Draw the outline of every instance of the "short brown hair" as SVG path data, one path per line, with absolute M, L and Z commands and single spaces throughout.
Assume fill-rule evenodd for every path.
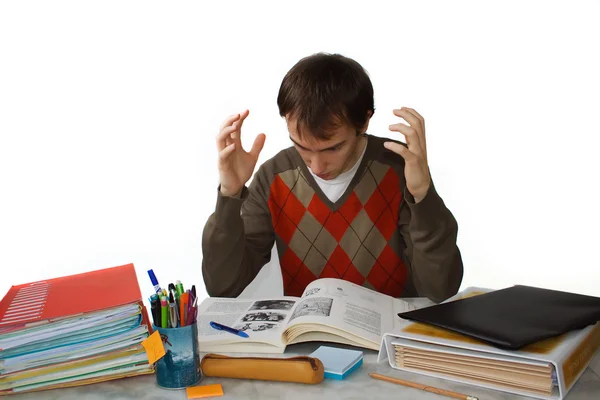
M 356 61 L 339 54 L 317 53 L 300 60 L 293 66 L 283 79 L 277 99 L 280 115 L 285 118 L 296 118 L 296 127 L 298 136 L 302 136 L 302 131 L 307 130 L 310 135 L 318 139 L 328 139 L 330 130 L 344 123 L 348 123 L 359 131 L 365 126 L 369 117 L 369 111 L 374 114 L 374 99 L 372 83 L 365 69 Z

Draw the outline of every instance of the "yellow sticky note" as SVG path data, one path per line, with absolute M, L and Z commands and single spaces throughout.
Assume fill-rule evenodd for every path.
M 195 386 L 186 388 L 187 395 L 188 399 L 204 398 L 209 397 L 223 396 L 223 390 L 221 384 L 215 384 L 211 385 Z
M 147 354 L 150 365 L 159 360 L 165 355 L 165 351 L 163 343 L 160 335 L 158 331 L 156 331 L 141 343 Z

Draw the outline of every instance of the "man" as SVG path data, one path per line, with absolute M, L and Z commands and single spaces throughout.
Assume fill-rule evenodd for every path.
M 231 116 L 225 120 L 216 138 L 220 179 L 216 209 L 208 220 L 203 233 L 203 276 L 209 296 L 235 297 L 240 294 L 270 259 L 271 249 L 276 242 L 282 272 L 285 295 L 301 296 L 309 283 L 317 278 L 330 277 L 344 279 L 394 297 L 425 296 L 438 303 L 458 292 L 463 276 L 462 258 L 456 243 L 458 224 L 436 191 L 430 177 L 427 160 L 424 120 L 415 110 L 408 108 L 393 110 L 393 114 L 408 122 L 392 124 L 389 129 L 404 136 L 406 144 L 366 134 L 374 110 L 373 89 L 368 73 L 355 61 L 340 55 L 319 53 L 300 60 L 284 77 L 277 100 L 281 116 L 285 118 L 293 146 L 282 151 L 260 166 L 249 187 L 245 186 L 252 175 L 266 138 L 263 133 L 257 136 L 250 151 L 246 152 L 241 145 L 241 128 L 250 111 Z

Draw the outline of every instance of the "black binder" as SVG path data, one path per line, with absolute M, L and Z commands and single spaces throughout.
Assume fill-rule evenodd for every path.
M 477 339 L 499 348 L 507 350 L 517 350 L 527 345 L 571 331 L 580 329 L 600 321 L 600 298 L 572 293 L 521 285 L 517 285 L 507 288 L 493 291 L 468 298 L 460 299 L 398 314 L 402 318 L 435 326 Z

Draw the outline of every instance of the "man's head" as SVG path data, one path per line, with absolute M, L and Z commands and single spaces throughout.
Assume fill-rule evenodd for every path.
M 374 111 L 373 86 L 365 70 L 356 61 L 337 54 L 318 53 L 302 59 L 287 73 L 282 82 L 277 101 L 280 113 L 286 120 L 291 139 L 308 167 L 317 175 L 324 179 L 332 179 L 352 167 L 360 155 L 362 136 L 367 131 L 369 120 Z

